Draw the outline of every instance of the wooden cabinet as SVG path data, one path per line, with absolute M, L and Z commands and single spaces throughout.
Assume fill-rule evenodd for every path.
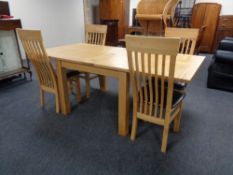
M 192 27 L 195 28 L 200 28 L 206 25 L 205 30 L 202 35 L 202 38 L 200 46 L 200 51 L 205 52 L 211 53 L 214 43 L 215 36 L 219 18 L 221 7 L 221 5 L 216 3 L 198 3 L 193 6 L 192 19 Z
M 218 47 L 219 43 L 224 37 L 229 36 L 233 37 L 233 15 L 222 15 L 224 16 L 220 16 L 218 25 L 216 34 L 213 48 L 213 53 Z
M 100 5 L 99 3 L 100 11 L 100 20 L 118 20 L 118 39 L 120 39 L 124 38 L 125 32 L 128 26 L 129 20 L 129 0 L 100 0 Z

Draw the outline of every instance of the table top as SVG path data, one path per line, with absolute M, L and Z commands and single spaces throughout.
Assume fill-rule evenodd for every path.
M 110 69 L 112 70 L 128 72 L 129 71 L 127 53 L 125 48 L 113 47 L 107 46 L 103 46 L 88 44 L 81 43 L 79 44 L 75 44 L 56 47 L 47 49 L 47 53 L 49 57 L 64 61 L 77 63 L 80 64 L 84 64 L 102 68 Z M 178 54 L 176 60 L 175 75 L 175 79 L 186 82 L 190 82 L 199 68 L 203 62 L 205 58 L 205 56 Z

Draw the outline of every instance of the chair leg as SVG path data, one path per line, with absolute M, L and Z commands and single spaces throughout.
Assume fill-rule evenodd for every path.
M 101 75 L 98 75 L 99 82 L 100 88 L 102 91 L 106 91 L 107 89 L 107 84 L 106 77 Z
M 166 125 L 166 123 L 164 127 L 162 141 L 161 152 L 166 153 L 167 145 L 168 136 L 169 132 L 169 124 Z
M 131 132 L 131 140 L 134 141 L 136 137 L 137 126 L 138 124 L 137 112 L 135 111 L 134 110 L 133 115 L 132 129 Z
M 78 76 L 76 79 L 75 77 L 76 87 L 76 91 L 77 95 L 76 93 L 77 97 L 76 95 L 77 99 L 78 104 L 81 100 L 81 90 L 80 85 L 81 87 L 80 83 L 80 79 Z
M 85 73 L 86 89 L 86 97 L 89 98 L 90 96 L 90 74 L 89 73 Z
M 173 131 L 175 132 L 179 132 L 180 130 L 180 124 L 181 116 L 183 108 L 183 102 L 181 103 L 179 108 L 180 108 L 176 118 L 175 117 L 174 122 Z
M 41 107 L 44 107 L 45 103 L 44 94 L 44 92 L 41 88 L 40 90 L 40 103 Z
M 72 93 L 73 88 L 72 87 L 72 80 L 68 80 L 70 81 L 67 81 L 67 85 L 69 93 L 69 94 Z
M 60 112 L 60 108 L 59 97 L 58 92 L 55 93 L 56 103 L 56 113 L 59 114 Z

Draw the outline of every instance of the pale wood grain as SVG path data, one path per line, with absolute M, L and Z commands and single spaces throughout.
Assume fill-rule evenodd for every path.
M 38 30 L 29 30 L 17 29 L 17 32 L 22 43 L 22 44 L 27 56 L 34 67 L 40 86 L 40 100 L 41 106 L 44 106 L 45 102 L 44 95 L 44 91 L 49 92 L 54 94 L 56 98 L 56 112 L 59 113 L 60 109 L 59 95 L 58 90 L 57 77 L 54 70 L 49 58 L 46 52 L 43 42 L 42 33 Z M 80 86 L 80 82 L 78 80 L 77 82 L 77 86 Z M 78 95 L 77 96 L 79 97 L 81 92 L 77 91 Z M 69 80 L 68 83 L 71 83 L 72 79 Z M 66 82 L 65 80 L 65 84 L 67 84 L 67 80 Z
M 197 41 L 199 34 L 199 29 L 191 28 L 173 28 L 167 27 L 165 30 L 165 37 L 179 37 L 181 40 L 180 44 L 179 53 L 186 54 L 194 54 L 195 49 Z
M 133 90 L 133 107 L 137 109 L 133 109 L 133 123 L 131 135 L 131 140 L 135 140 L 138 121 L 136 120 L 140 119 L 155 124 L 164 126 L 163 133 L 161 151 L 166 152 L 169 129 L 170 123 L 176 118 L 176 124 L 175 129 L 178 130 L 180 118 L 181 103 L 175 106 L 172 105 L 174 85 L 174 80 L 176 57 L 179 51 L 179 47 L 180 39 L 178 38 L 145 37 L 141 36 L 136 36 L 126 35 L 126 46 L 128 55 L 128 59 L 130 74 Z M 167 83 L 167 86 L 164 84 Z
M 89 44 L 101 45 L 105 45 L 106 41 L 107 27 L 106 25 L 88 24 L 86 24 L 85 27 L 85 42 Z M 90 75 L 89 73 L 85 73 L 85 74 L 83 77 L 81 74 L 80 78 L 84 78 L 86 83 L 86 97 L 89 98 L 90 96 L 90 82 L 91 80 L 96 78 L 99 77 L 99 80 L 100 88 L 102 91 L 106 91 L 107 87 L 106 83 L 106 79 L 104 76 Z
M 106 46 L 102 46 L 87 44 L 76 44 L 63 46 L 47 49 L 47 52 L 50 57 L 53 57 L 63 61 L 73 62 L 75 63 L 84 64 L 92 66 L 114 70 L 118 71 L 129 72 L 126 48 L 121 48 Z M 186 82 L 190 82 L 199 68 L 203 62 L 206 56 L 191 55 L 185 54 L 178 54 L 176 60 L 175 75 L 175 79 Z
M 83 44 L 75 44 L 63 46 L 47 49 L 48 56 L 55 58 L 59 64 L 57 68 L 58 74 L 58 84 L 64 84 L 65 81 L 62 70 L 67 69 L 77 70 L 90 73 L 94 73 L 100 75 L 115 77 L 119 81 L 118 96 L 118 131 L 119 135 L 124 136 L 128 135 L 129 113 L 128 114 L 129 106 L 129 97 L 128 99 L 129 91 L 129 71 L 127 53 L 125 48 L 111 47 L 107 46 L 103 46 L 81 43 Z M 181 80 L 185 82 L 190 82 L 193 77 L 202 63 L 205 57 L 203 56 L 185 55 L 179 54 L 176 59 L 175 78 L 177 80 Z M 66 85 L 59 85 L 60 95 L 64 98 L 61 100 L 62 106 L 62 114 L 70 114 L 70 105 L 69 98 Z M 153 72 L 155 70 L 152 68 Z

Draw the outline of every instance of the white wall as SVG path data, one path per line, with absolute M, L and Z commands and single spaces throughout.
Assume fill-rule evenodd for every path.
M 139 3 L 140 0 L 130 0 L 130 7 L 129 20 L 129 24 L 131 27 L 132 23 L 132 12 L 133 8 L 136 8 L 138 3 Z
M 83 4 L 83 0 L 9 0 L 11 13 L 15 18 L 20 18 L 23 26 L 23 28 L 32 29 L 38 29 L 42 30 L 42 32 L 46 48 L 47 47 L 51 47 L 59 45 L 81 42 L 84 40 L 84 21 Z

